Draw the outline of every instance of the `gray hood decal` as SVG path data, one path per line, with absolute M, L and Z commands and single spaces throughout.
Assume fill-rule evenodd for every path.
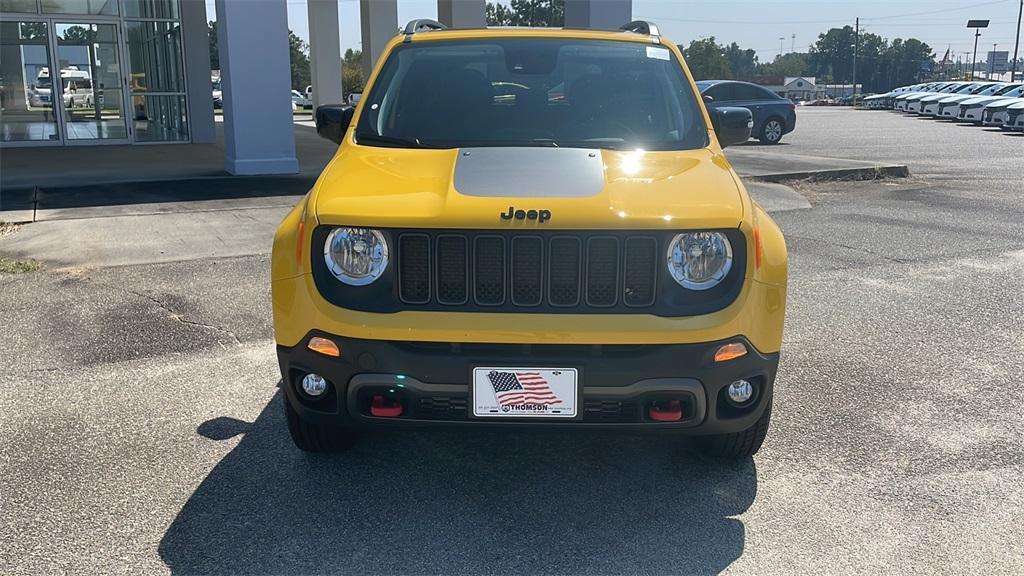
M 544 147 L 490 147 L 486 148 L 465 148 L 460 150 L 454 173 L 454 187 L 458 193 L 469 196 L 538 198 L 551 197 L 561 197 L 570 198 L 595 196 L 603 190 L 605 182 L 601 154 L 599 150 Z

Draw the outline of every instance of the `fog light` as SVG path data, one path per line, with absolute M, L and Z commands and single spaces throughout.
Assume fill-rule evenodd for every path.
M 311 373 L 304 376 L 302 380 L 302 388 L 305 393 L 312 397 L 318 397 L 324 394 L 327 389 L 327 382 L 323 377 L 317 374 Z
M 741 379 L 733 382 L 728 386 L 727 394 L 730 400 L 737 405 L 741 405 L 749 401 L 754 396 L 754 387 L 749 381 Z

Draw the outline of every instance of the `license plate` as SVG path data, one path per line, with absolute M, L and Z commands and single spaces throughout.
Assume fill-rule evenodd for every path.
M 578 373 L 575 368 L 484 367 L 473 368 L 472 384 L 473 417 L 559 418 L 573 418 L 577 415 Z

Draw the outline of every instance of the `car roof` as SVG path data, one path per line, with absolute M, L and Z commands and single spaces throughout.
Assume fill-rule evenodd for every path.
M 534 27 L 489 27 L 485 28 L 460 28 L 424 31 L 409 35 L 398 34 L 391 43 L 438 41 L 483 38 L 508 37 L 535 38 L 568 38 L 606 40 L 647 43 L 668 47 L 675 44 L 663 36 L 650 35 L 621 30 L 605 30 L 566 28 Z

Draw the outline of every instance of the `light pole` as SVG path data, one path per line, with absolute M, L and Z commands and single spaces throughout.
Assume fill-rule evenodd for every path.
M 1019 9 L 1018 18 L 1016 39 L 1015 43 L 1014 54 L 1011 72 L 1010 82 L 1014 81 L 1016 76 L 1017 68 L 1018 51 L 1020 42 L 1020 32 L 1022 15 L 1024 15 L 1024 0 L 1021 0 Z
M 978 41 L 980 37 L 980 29 L 988 27 L 990 20 L 969 20 L 967 24 L 967 29 L 976 29 L 974 48 L 971 65 L 971 75 L 970 80 L 973 81 L 974 77 L 976 58 L 977 48 Z
M 856 78 L 857 74 L 857 60 L 859 44 L 859 16 L 856 20 L 853 60 L 852 83 L 852 106 L 856 107 L 857 101 L 857 82 Z
M 993 45 L 992 58 L 990 58 L 991 62 L 989 62 L 989 80 L 992 80 L 995 75 L 995 52 L 997 51 L 998 43 L 994 43 Z
M 780 53 L 779 51 L 780 58 L 783 54 L 784 50 L 784 37 L 779 37 L 780 43 Z

